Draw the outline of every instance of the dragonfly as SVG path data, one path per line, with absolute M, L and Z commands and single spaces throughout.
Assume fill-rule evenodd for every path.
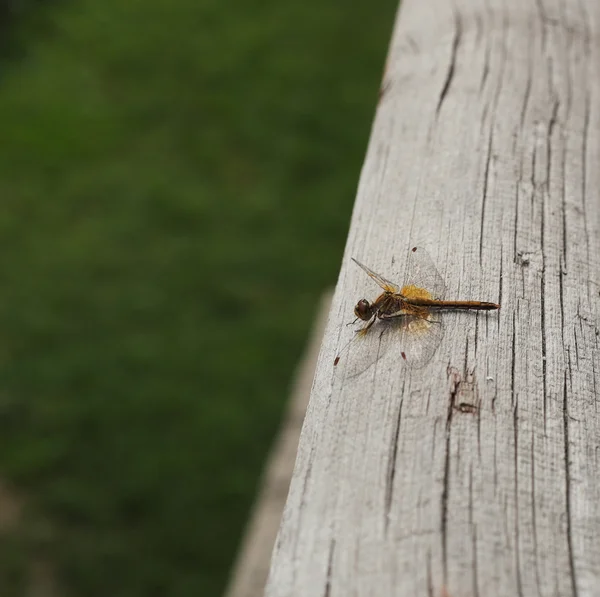
M 380 339 L 385 336 L 393 341 L 397 341 L 401 357 L 410 368 L 418 368 L 423 366 L 431 359 L 443 337 L 443 323 L 439 313 L 444 310 L 470 310 L 487 311 L 499 309 L 498 303 L 470 300 L 445 300 L 446 288 L 444 281 L 426 251 L 419 247 L 413 247 L 409 252 L 407 263 L 407 272 L 402 286 L 388 280 L 354 258 L 351 259 L 372 279 L 380 286 L 383 292 L 372 302 L 364 298 L 359 300 L 354 308 L 355 319 L 352 323 L 359 321 L 367 322 L 366 326 L 356 331 L 355 336 L 334 359 L 334 365 L 338 364 L 342 354 L 346 352 L 356 339 L 366 336 L 377 321 L 382 325 Z

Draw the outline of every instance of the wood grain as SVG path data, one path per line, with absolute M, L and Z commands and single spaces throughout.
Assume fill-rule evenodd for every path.
M 431 596 L 473 597 L 600 596 L 600 348 L 600 4 L 595 0 L 404 0 L 396 23 L 341 270 L 299 446 L 295 470 L 274 553 L 266 595 L 270 597 Z M 402 281 L 406 253 L 414 243 L 425 247 L 439 267 L 451 298 L 500 302 L 500 313 L 445 313 L 445 336 L 431 361 L 419 371 L 404 368 L 399 346 L 379 354 L 378 334 L 368 336 L 361 351 L 349 351 L 334 369 L 333 358 L 352 335 L 352 307 L 359 297 L 375 298 L 378 289 L 349 258 L 353 256 L 391 280 Z M 377 356 L 361 371 L 356 361 L 369 354 Z

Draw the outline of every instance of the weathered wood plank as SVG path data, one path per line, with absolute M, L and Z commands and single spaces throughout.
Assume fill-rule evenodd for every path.
M 276 545 L 266 594 L 270 596 L 439 596 L 446 590 L 450 596 L 584 596 L 600 594 L 600 418 L 598 412 L 600 306 L 600 4 L 595 0 L 428 0 L 404 0 L 399 12 L 370 141 L 360 181 L 350 232 L 300 443 L 293 480 Z M 406 252 L 414 243 L 424 246 L 439 265 L 452 296 L 501 302 L 500 314 L 446 314 L 445 336 L 433 359 L 421 370 L 407 370 L 397 350 L 390 349 L 360 375 L 352 350 L 333 368 L 333 358 L 351 335 L 352 306 L 360 296 L 375 297 L 377 288 L 349 259 L 352 255 L 390 279 L 402 279 Z M 378 354 L 378 334 L 365 338 L 366 353 Z M 456 409 L 461 400 L 475 408 Z

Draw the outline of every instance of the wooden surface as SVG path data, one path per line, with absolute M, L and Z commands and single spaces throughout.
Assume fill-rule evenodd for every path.
M 320 347 L 328 314 L 331 304 L 331 292 L 326 292 L 321 301 L 313 329 L 305 352 L 296 372 L 287 413 L 282 422 L 281 430 L 271 452 L 254 508 L 251 514 L 246 532 L 241 544 L 238 556 L 225 597 L 261 597 L 264 593 L 272 552 L 291 479 L 300 432 L 306 411 Z M 0 512 L 0 532 L 2 525 L 1 510 Z M 0 504 L 2 495 L 0 484 Z
M 600 596 L 600 484 L 599 347 L 600 312 L 600 2 L 593 0 L 404 0 L 399 12 L 341 270 L 304 425 L 293 478 L 274 553 L 266 595 L 270 597 L 431 596 L 469 597 Z M 449 297 L 501 302 L 500 313 L 446 313 L 444 337 L 432 360 L 420 370 L 408 370 L 393 347 L 360 373 L 352 350 L 333 368 L 336 353 L 352 335 L 352 307 L 359 297 L 375 298 L 378 289 L 350 259 L 351 255 L 392 280 L 402 278 L 407 251 L 414 243 L 426 247 L 447 283 Z M 378 336 L 373 333 L 360 354 L 378 353 Z

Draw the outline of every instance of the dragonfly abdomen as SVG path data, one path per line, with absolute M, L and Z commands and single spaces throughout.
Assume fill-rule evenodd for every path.
M 500 305 L 492 302 L 472 301 L 452 301 L 438 300 L 416 299 L 415 300 L 405 301 L 410 305 L 426 307 L 430 309 L 451 309 L 474 310 L 493 310 L 498 309 Z

